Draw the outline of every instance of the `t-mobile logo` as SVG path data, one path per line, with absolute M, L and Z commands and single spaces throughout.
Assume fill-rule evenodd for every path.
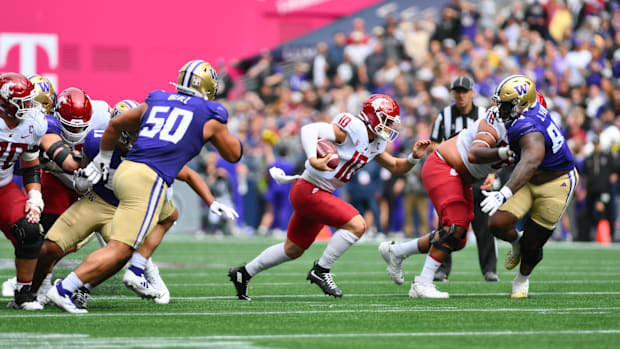
M 44 75 L 51 81 L 54 86 L 58 86 L 57 81 L 57 75 L 46 72 L 39 72 L 36 67 L 37 63 L 37 52 L 36 48 L 39 47 L 45 51 L 49 60 L 49 67 L 52 69 L 58 69 L 58 36 L 54 34 L 26 33 L 0 33 L 0 70 L 6 65 L 9 52 L 15 46 L 19 46 L 19 72 L 27 76 L 35 73 Z

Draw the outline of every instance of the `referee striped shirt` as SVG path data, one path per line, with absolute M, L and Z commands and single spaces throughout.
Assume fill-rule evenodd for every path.
M 456 105 L 450 105 L 442 110 L 436 118 L 434 122 L 430 139 L 432 141 L 438 143 L 453 137 L 459 133 L 465 128 L 472 126 L 478 118 L 484 118 L 486 114 L 486 109 L 478 106 L 474 105 L 471 111 L 467 114 L 461 114 L 456 107 Z

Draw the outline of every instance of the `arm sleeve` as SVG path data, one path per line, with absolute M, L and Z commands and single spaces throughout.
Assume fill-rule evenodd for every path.
M 331 124 L 320 122 L 316 123 L 309 124 L 301 128 L 301 141 L 305 152 L 308 158 L 315 157 L 317 156 L 317 142 L 318 138 L 322 138 L 326 139 L 330 141 L 335 141 L 335 135 L 334 130 Z

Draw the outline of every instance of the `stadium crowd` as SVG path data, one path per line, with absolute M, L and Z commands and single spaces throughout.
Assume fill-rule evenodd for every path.
M 245 153 L 240 164 L 228 164 L 209 151 L 190 165 L 206 174 L 207 181 L 218 201 L 233 204 L 241 216 L 236 227 L 212 215 L 203 218 L 204 231 L 247 234 L 283 234 L 291 211 L 287 185 L 278 185 L 269 177 L 268 169 L 275 164 L 289 173 L 300 173 L 305 159 L 299 140 L 299 130 L 305 124 L 318 121 L 330 122 L 337 113 L 359 111 L 363 100 L 372 93 L 383 93 L 395 97 L 401 108 L 401 135 L 388 151 L 404 157 L 416 140 L 429 137 L 433 120 L 441 110 L 452 102 L 450 83 L 456 77 L 465 75 L 474 78 L 475 104 L 486 108 L 497 84 L 507 75 L 522 74 L 531 77 L 545 97 L 555 122 L 562 127 L 583 179 L 554 239 L 592 241 L 599 221 L 617 228 L 620 187 L 617 183 L 620 168 L 620 0 L 515 1 L 503 7 L 492 1 L 480 0 L 475 6 L 467 1 L 453 0 L 436 15 L 430 13 L 414 20 L 396 14 L 387 16 L 384 25 L 368 29 L 362 19 L 354 19 L 351 31 L 334 33 L 331 42 L 317 42 L 315 55 L 309 59 L 290 62 L 279 61 L 270 51 L 264 51 L 253 64 L 243 69 L 238 65 L 219 64 L 220 86 L 217 97 L 230 109 L 230 129 L 244 144 Z M 432 229 L 432 209 L 416 168 L 407 175 L 395 177 L 370 162 L 338 193 L 367 215 L 371 232 L 401 232 L 408 236 L 416 236 Z

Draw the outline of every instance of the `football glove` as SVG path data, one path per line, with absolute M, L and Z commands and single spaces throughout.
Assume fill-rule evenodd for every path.
M 233 208 L 221 203 L 215 201 L 209 206 L 210 212 L 211 212 L 219 216 L 223 214 L 225 218 L 234 220 L 240 216 L 238 214 Z
M 88 164 L 86 168 L 79 170 L 79 175 L 83 177 L 87 178 L 91 185 L 95 185 L 97 183 L 101 180 L 106 181 L 108 177 L 110 164 L 113 151 L 105 151 L 101 150 L 96 157 Z
M 481 210 L 491 216 L 513 195 L 511 190 L 506 185 L 499 191 L 491 191 L 491 192 L 483 190 L 481 193 L 487 197 L 480 203 Z

